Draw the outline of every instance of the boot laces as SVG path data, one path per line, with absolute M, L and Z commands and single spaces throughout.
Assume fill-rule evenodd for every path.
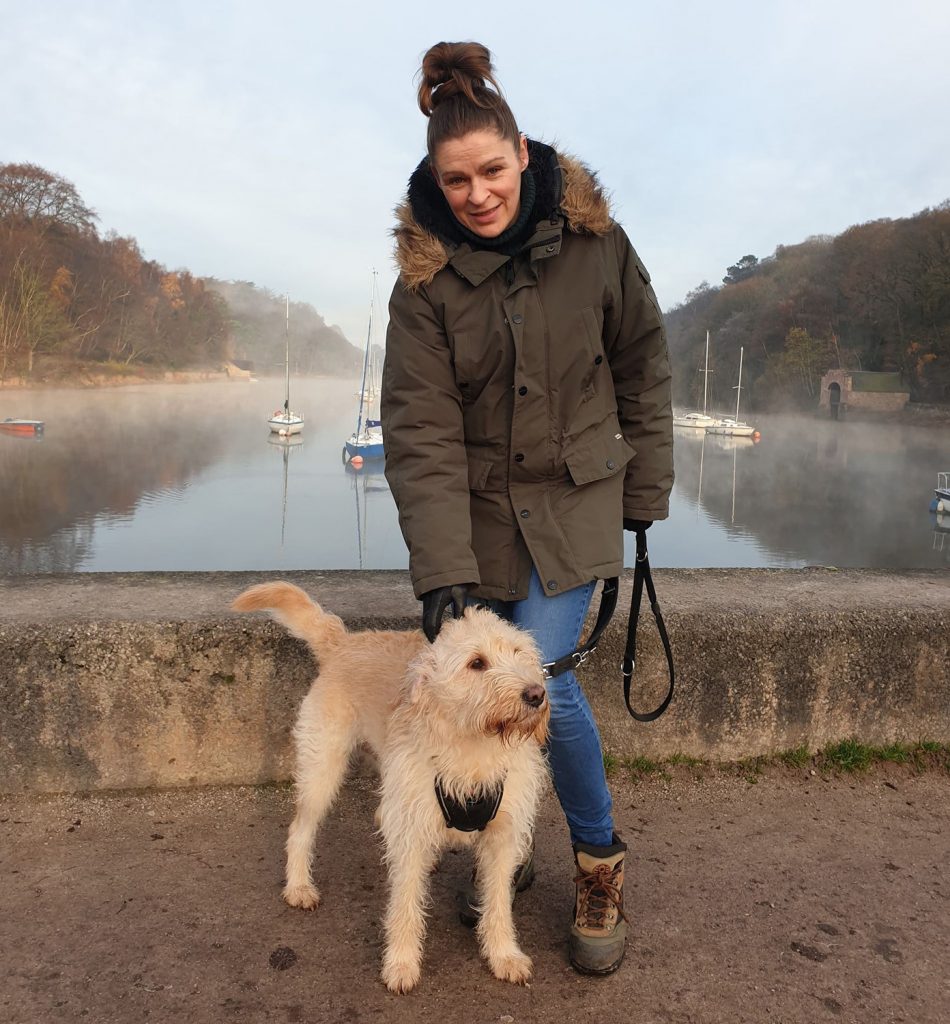
M 605 927 L 608 913 L 612 908 L 616 910 L 620 919 L 626 920 L 622 905 L 622 891 L 618 882 L 618 877 L 622 868 L 622 863 L 613 869 L 607 864 L 597 864 L 591 873 L 579 870 L 575 879 L 579 892 L 578 920 L 584 922 L 587 927 Z

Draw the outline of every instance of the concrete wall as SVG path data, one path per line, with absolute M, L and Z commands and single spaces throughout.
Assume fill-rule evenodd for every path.
M 228 612 L 229 601 L 244 588 L 274 574 L 108 574 L 13 578 L 0 583 L 0 790 L 43 792 L 259 782 L 288 779 L 291 765 L 289 739 L 297 704 L 316 671 L 307 649 L 263 616 L 241 617 Z M 621 607 L 599 651 L 580 672 L 609 750 L 616 755 L 661 757 L 679 753 L 724 760 L 854 737 L 870 743 L 931 739 L 950 742 L 950 589 L 946 573 L 810 570 L 675 570 L 655 573 L 679 673 L 677 696 L 668 713 L 655 724 L 637 724 L 625 713 L 618 667 L 625 637 L 630 576 L 621 591 Z M 419 611 L 403 572 L 314 572 L 286 574 L 355 628 L 415 628 Z M 652 706 L 664 691 L 666 667 L 653 624 L 644 608 L 642 654 L 634 682 L 638 707 Z

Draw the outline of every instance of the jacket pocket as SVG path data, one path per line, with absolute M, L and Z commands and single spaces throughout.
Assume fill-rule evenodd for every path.
M 503 461 L 494 461 L 469 454 L 467 458 L 468 466 L 468 483 L 470 491 L 491 492 L 502 492 L 507 490 L 507 464 Z
M 469 456 L 467 460 L 468 464 L 468 485 L 470 490 L 481 490 L 485 488 L 492 469 L 492 463 L 486 460 L 475 458 Z
M 610 477 L 619 472 L 637 453 L 624 439 L 615 416 L 609 419 L 587 433 L 573 445 L 565 457 L 565 462 L 574 484 L 579 486 Z

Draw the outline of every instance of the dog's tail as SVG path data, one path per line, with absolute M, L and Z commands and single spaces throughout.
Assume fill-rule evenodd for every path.
M 326 612 L 301 589 L 287 582 L 278 581 L 254 586 L 241 593 L 232 603 L 232 609 L 240 611 L 266 610 L 295 636 L 305 641 L 317 656 L 338 644 L 346 634 L 346 627 L 339 617 Z

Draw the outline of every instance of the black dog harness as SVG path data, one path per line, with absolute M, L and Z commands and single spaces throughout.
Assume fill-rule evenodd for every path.
M 438 803 L 446 823 L 446 827 L 465 832 L 483 831 L 496 815 L 503 797 L 504 787 L 503 782 L 499 784 L 497 790 L 491 791 L 479 796 L 460 801 L 452 797 L 444 791 L 440 778 L 435 779 L 435 791 Z

